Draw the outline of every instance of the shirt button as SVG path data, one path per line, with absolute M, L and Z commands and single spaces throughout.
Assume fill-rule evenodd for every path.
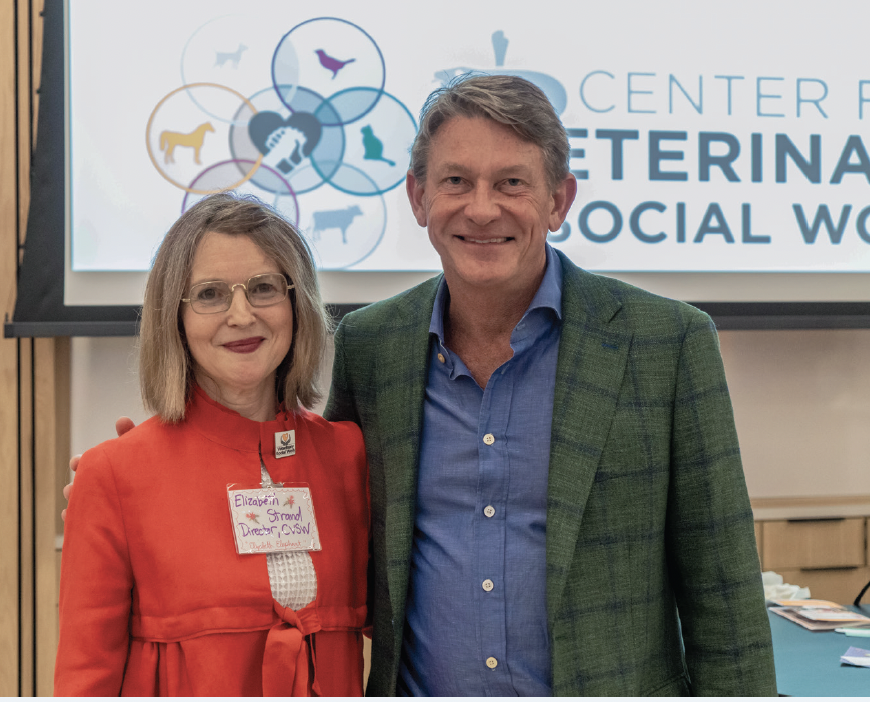
M 489 592 L 493 590 L 494 586 L 493 580 L 487 579 L 483 581 L 482 586 L 485 591 Z
M 495 509 L 493 506 L 489 505 L 485 507 L 483 511 L 486 517 L 489 518 L 493 517 L 495 514 Z
M 486 664 L 490 669 L 494 669 L 497 667 L 498 663 L 497 659 L 493 657 L 488 657 L 486 660 Z
M 446 360 L 444 355 L 442 353 L 438 353 L 437 357 L 439 361 L 443 364 Z
M 492 445 L 495 441 L 495 437 L 491 434 L 487 433 L 483 438 L 484 443 L 487 445 Z

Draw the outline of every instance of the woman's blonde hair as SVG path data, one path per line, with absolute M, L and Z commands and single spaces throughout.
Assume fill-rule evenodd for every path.
M 276 388 L 278 399 L 290 411 L 302 406 L 311 408 L 322 395 L 317 383 L 320 365 L 332 324 L 321 299 L 311 252 L 298 231 L 274 210 L 253 197 L 221 193 L 204 198 L 185 212 L 172 226 L 158 250 L 146 285 L 140 331 L 140 386 L 145 407 L 159 415 L 165 422 L 181 422 L 194 384 L 193 361 L 185 337 L 180 308 L 188 289 L 195 251 L 205 234 L 211 232 L 248 237 L 266 253 L 295 287 L 289 293 L 293 310 L 293 336 L 290 350 L 277 369 Z

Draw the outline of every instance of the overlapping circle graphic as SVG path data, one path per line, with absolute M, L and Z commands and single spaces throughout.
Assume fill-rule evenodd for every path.
M 213 192 L 210 188 L 213 183 L 223 182 L 234 174 L 252 168 L 255 162 L 244 159 L 234 159 L 227 161 L 223 161 L 208 167 L 198 175 L 190 185 L 182 203 L 182 211 L 185 211 L 201 199 L 198 193 Z M 281 173 L 264 164 L 260 164 L 257 172 L 262 179 L 265 173 L 275 183 L 283 184 L 273 188 L 273 197 L 267 201 L 289 221 L 297 227 L 299 223 L 298 201 L 295 194 Z M 250 178 L 245 184 L 234 189 L 238 192 L 257 195 L 260 199 L 264 199 Z
M 293 28 L 284 36 L 276 49 L 272 64 L 273 86 L 288 108 L 293 110 L 292 98 L 296 85 L 302 85 L 321 94 L 332 94 L 350 87 L 372 88 L 374 92 L 345 105 L 345 113 L 335 122 L 324 121 L 323 125 L 338 126 L 357 120 L 373 109 L 384 89 L 386 74 L 383 56 L 375 41 L 360 27 L 343 19 L 324 17 L 306 21 Z M 329 44 L 324 43 L 324 37 L 329 37 Z
M 237 188 L 251 178 L 262 161 L 262 157 L 255 159 L 250 166 L 234 173 L 233 177 L 214 189 L 202 190 L 186 185 L 203 162 L 203 153 L 207 156 L 218 151 L 229 130 L 227 122 L 194 112 L 192 120 L 190 113 L 191 96 L 207 94 L 210 102 L 218 113 L 230 116 L 240 111 L 240 105 L 246 106 L 253 113 L 257 112 L 252 103 L 232 88 L 212 83 L 194 83 L 176 88 L 161 99 L 152 111 L 146 126 L 146 146 L 150 160 L 162 177 L 182 190 L 199 194 L 208 194 Z M 179 124 L 184 124 L 186 128 L 180 132 L 172 128 Z M 162 153 L 162 158 L 158 158 L 157 153 Z M 205 120 L 196 125 L 199 119 Z
M 146 127 L 146 144 L 152 164 L 164 179 L 182 191 L 182 212 L 209 193 L 231 190 L 253 194 L 272 205 L 300 229 L 314 251 L 321 270 L 337 270 L 354 266 L 371 256 L 383 239 L 387 221 L 384 194 L 403 182 L 417 125 L 411 113 L 399 99 L 386 91 L 385 60 L 376 42 L 362 27 L 341 18 L 321 17 L 305 20 L 282 34 L 272 25 L 273 49 L 267 51 L 260 37 L 264 27 L 255 18 L 243 15 L 210 18 L 189 37 L 181 52 L 182 85 L 168 92 L 156 105 Z

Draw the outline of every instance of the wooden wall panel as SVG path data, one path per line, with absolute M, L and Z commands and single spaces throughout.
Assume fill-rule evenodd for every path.
M 0 696 L 18 695 L 19 608 L 18 525 L 17 377 L 17 341 L 2 339 L 0 343 L 0 531 L 4 535 L 0 542 Z
M 69 450 L 69 339 L 0 339 L 0 529 L 5 537 L 0 540 L 0 696 L 51 695 L 57 633 L 57 561 L 55 548 L 61 484 Z M 0 307 L 5 320 L 14 310 L 17 272 L 26 231 L 30 189 L 31 151 L 35 141 L 42 40 L 42 0 L 0 0 Z
M 3 535 L 0 541 L 0 696 L 18 695 L 19 577 L 18 554 L 19 550 L 18 525 L 18 467 L 17 432 L 17 342 L 13 340 L 0 340 L 0 531 Z
M 56 548 L 56 524 L 62 501 L 58 479 L 61 469 L 69 459 L 69 415 L 68 411 L 69 391 L 69 340 L 65 338 L 41 338 L 35 340 L 34 366 L 36 370 L 35 383 L 35 434 L 39 439 L 35 446 L 35 537 L 36 579 L 35 585 L 36 657 L 36 695 L 49 697 L 53 692 L 53 672 L 58 639 L 58 582 Z
M 0 533 L 4 534 L 0 542 L 0 696 L 19 695 L 19 599 L 18 468 L 18 341 L 0 338 Z M 11 313 L 14 304 L 18 237 L 16 152 L 17 122 L 16 104 L 15 7 L 11 2 L 1 2 L 0 7 L 0 302 L 4 316 Z
M 856 567 L 866 566 L 865 520 L 862 516 L 848 519 L 787 521 L 783 520 L 765 521 L 763 528 L 763 569 L 778 571 L 797 568 L 810 569 Z
M 35 663 L 34 656 L 36 637 L 35 616 L 34 499 L 34 456 L 35 436 L 34 432 L 33 361 L 34 340 L 24 338 L 19 345 L 19 413 L 20 431 L 19 478 L 20 510 L 19 521 L 21 525 L 20 554 L 21 629 L 20 634 L 20 695 L 25 696 L 35 696 Z
M 0 254 L 0 300 L 4 314 L 10 316 L 14 305 L 17 250 L 18 204 L 16 144 L 17 134 L 15 28 L 14 4 L 3 1 L 0 5 L 0 187 Z

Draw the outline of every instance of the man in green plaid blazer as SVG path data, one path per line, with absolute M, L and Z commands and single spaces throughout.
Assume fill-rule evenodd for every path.
M 752 519 L 716 331 L 707 315 L 683 303 L 658 297 L 623 283 L 583 271 L 559 253 L 562 276 L 561 318 L 546 495 L 546 607 L 553 694 L 562 695 L 772 695 L 776 694 L 770 633 L 764 603 Z M 503 344 L 542 280 L 546 230 L 558 231 L 577 190 L 563 154 L 552 178 L 547 144 L 485 101 L 494 95 L 498 104 L 541 101 L 534 87 L 517 78 L 487 77 L 462 81 L 426 105 L 407 188 L 415 215 L 441 256 L 450 297 L 445 317 L 447 341 L 483 388 L 493 371 L 512 357 Z M 332 391 L 325 415 L 331 420 L 353 420 L 363 428 L 370 466 L 373 544 L 373 656 L 367 694 L 394 695 L 397 689 L 414 544 L 418 471 L 431 346 L 430 322 L 440 276 L 397 296 L 345 316 L 336 333 Z M 502 328 L 475 339 L 473 322 L 492 323 L 499 305 L 503 306 Z M 525 122 L 559 121 L 554 112 Z

